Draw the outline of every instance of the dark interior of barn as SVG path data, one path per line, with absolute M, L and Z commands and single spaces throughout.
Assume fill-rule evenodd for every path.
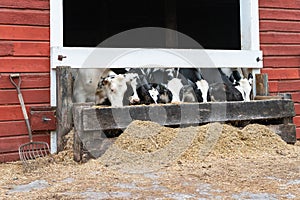
M 182 0 L 133 0 L 127 1 L 105 0 L 76 1 L 68 0 L 63 0 L 63 18 L 64 25 L 63 29 L 64 35 L 64 46 L 69 47 L 95 47 L 100 45 L 101 47 L 128 48 L 185 48 L 226 49 L 232 50 L 241 49 L 240 24 L 240 11 L 239 0 L 190 0 L 186 1 Z M 115 35 L 125 31 L 143 27 L 158 27 L 171 29 L 182 33 L 187 36 L 183 37 L 175 33 L 165 33 L 168 31 L 157 33 L 152 33 L 143 37 L 134 36 L 134 41 L 124 39 L 123 35 L 123 42 L 102 42 Z M 201 45 L 193 45 L 184 39 L 188 36 Z

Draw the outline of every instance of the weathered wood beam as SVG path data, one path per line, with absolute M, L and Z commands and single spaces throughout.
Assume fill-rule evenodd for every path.
M 73 124 L 72 121 L 72 88 L 73 80 L 71 70 L 71 68 L 67 66 L 56 67 L 56 73 L 57 81 L 56 79 L 57 87 L 57 106 L 56 111 L 57 127 L 56 132 L 57 130 L 57 150 L 58 152 L 63 150 L 65 144 L 64 143 L 64 137 L 71 129 Z
M 91 158 L 96 158 L 103 154 L 113 142 L 114 142 L 115 138 L 107 138 L 103 131 L 84 131 L 83 129 L 82 116 L 82 111 L 86 108 L 88 108 L 95 104 L 91 103 L 76 103 L 73 108 L 74 124 L 74 138 L 73 142 L 74 160 L 78 162 L 84 162 Z
M 256 81 L 256 95 L 261 96 L 267 96 L 269 95 L 268 80 L 268 74 L 257 74 L 255 75 Z
M 168 104 L 164 105 L 149 105 L 127 106 L 117 108 L 92 106 L 94 105 L 90 103 L 80 104 L 74 104 L 73 112 L 74 118 L 74 160 L 84 162 L 91 158 L 98 158 L 105 152 L 114 141 L 112 138 L 108 138 L 104 133 L 105 130 L 120 129 L 124 129 L 134 120 L 150 120 L 158 123 L 162 125 L 194 125 L 212 122 L 247 122 L 246 124 L 251 122 L 268 121 L 272 122 L 268 126 L 284 140 L 288 143 L 294 144 L 296 141 L 296 132 L 295 125 L 291 123 L 291 119 L 295 116 L 293 100 L 279 99 L 281 100 L 249 101 L 251 102 L 221 102 L 199 103 Z
M 236 102 L 222 102 L 200 103 L 167 104 L 165 105 L 151 105 L 125 106 L 120 108 L 102 107 L 96 107 L 84 108 L 82 111 L 82 122 L 84 131 L 91 131 L 115 129 L 124 129 L 134 120 L 140 120 L 153 121 L 161 124 L 162 125 L 177 125 L 200 124 L 212 122 L 240 121 L 253 120 L 258 120 L 282 118 L 290 118 L 295 115 L 293 102 L 290 100 L 268 100 L 264 101 Z
M 278 125 L 268 125 L 268 126 L 271 130 L 277 134 L 286 142 L 290 144 L 295 144 L 297 140 L 296 135 L 296 126 L 293 124 L 282 124 Z

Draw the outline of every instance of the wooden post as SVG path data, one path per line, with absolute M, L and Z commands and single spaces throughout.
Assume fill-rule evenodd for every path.
M 58 152 L 63 150 L 64 146 L 64 141 L 63 137 L 70 131 L 73 125 L 72 118 L 72 88 L 73 80 L 71 71 L 71 67 L 67 66 L 56 67 L 57 95 L 57 107 L 56 111 L 57 127 L 56 132 L 57 130 L 57 150 Z
M 267 96 L 269 95 L 268 82 L 268 74 L 257 74 L 255 75 L 256 81 L 256 95 L 259 96 Z
M 82 109 L 86 107 L 90 107 L 89 105 L 85 104 L 74 104 L 73 110 L 74 126 L 74 135 L 73 148 L 74 160 L 78 162 L 79 162 L 82 160 L 83 150 L 83 145 L 81 140 L 79 136 L 82 131 L 83 131 L 81 115 L 82 115 Z
M 73 105 L 74 131 L 74 139 L 73 146 L 74 156 L 74 160 L 78 162 L 85 162 L 89 160 L 91 158 L 97 158 L 104 154 L 107 149 L 112 145 L 115 140 L 115 138 L 107 138 L 103 131 L 100 129 L 95 131 L 91 131 L 85 130 L 85 124 L 83 118 L 83 114 L 85 109 L 90 108 L 95 109 L 91 107 L 95 104 L 93 103 L 77 103 Z

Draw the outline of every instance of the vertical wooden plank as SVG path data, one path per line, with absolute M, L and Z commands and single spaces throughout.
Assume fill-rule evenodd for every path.
M 83 146 L 81 141 L 79 137 L 80 133 L 81 132 L 83 131 L 82 124 L 82 117 L 81 119 L 82 111 L 83 107 L 79 105 L 75 104 L 74 103 L 73 110 L 74 128 L 74 132 L 73 149 L 73 158 L 76 162 L 80 162 L 82 159 L 82 152 Z
M 256 83 L 256 95 L 264 96 L 268 96 L 269 95 L 268 82 L 268 75 L 266 74 L 257 74 L 255 75 Z
M 56 112 L 57 124 L 57 150 L 58 152 L 63 150 L 65 144 L 64 143 L 63 137 L 71 130 L 73 124 L 72 119 L 72 83 L 73 81 L 71 72 L 71 68 L 68 66 L 63 66 L 61 67 L 57 67 L 56 69 L 57 97 L 57 108 Z
M 81 138 L 80 140 L 80 135 L 82 135 L 84 131 L 83 127 L 82 116 L 82 109 L 90 107 L 95 104 L 91 103 L 75 103 L 72 110 L 74 122 L 74 132 L 73 151 L 74 159 L 76 162 L 80 162 L 83 160 L 84 154 L 83 144 Z M 85 159 L 87 159 L 86 157 Z

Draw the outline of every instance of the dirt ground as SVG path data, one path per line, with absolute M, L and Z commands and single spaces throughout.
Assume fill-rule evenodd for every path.
M 90 160 L 86 163 L 75 163 L 72 159 L 72 132 L 67 136 L 68 142 L 65 150 L 57 155 L 34 161 L 33 165 L 38 168 L 25 173 L 21 162 L 0 164 L 0 199 L 300 199 L 300 140 L 294 145 L 287 145 L 281 138 L 264 126 L 256 124 L 249 125 L 242 129 L 216 123 L 196 127 L 178 128 L 169 128 L 150 122 L 135 121 L 131 124 L 101 158 L 94 160 Z

